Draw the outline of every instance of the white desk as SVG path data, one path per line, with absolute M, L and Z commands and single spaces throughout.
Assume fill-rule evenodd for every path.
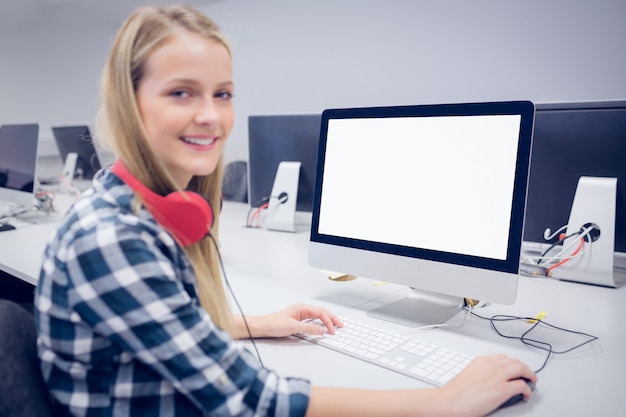
M 539 278 L 521 277 L 517 304 L 510 306 L 490 306 L 476 311 L 482 315 L 507 314 L 526 316 L 534 316 L 541 311 L 547 311 L 546 320 L 551 324 L 599 336 L 599 340 L 568 354 L 554 356 L 540 375 L 532 401 L 496 411 L 497 416 L 622 416 L 626 407 L 626 397 L 623 393 L 626 386 L 626 332 L 621 320 L 626 317 L 626 287 L 611 289 Z M 239 302 L 247 315 L 270 312 L 297 301 L 324 305 L 338 314 L 409 334 L 414 330 L 369 318 L 365 313 L 372 307 L 400 298 L 409 289 L 391 284 L 383 284 L 363 278 L 346 282 L 333 282 L 307 264 L 308 233 L 286 233 L 244 228 L 248 207 L 244 204 L 225 202 L 221 222 L 221 250 L 228 278 Z M 394 388 L 425 387 L 423 383 L 318 346 L 293 338 L 257 340 L 261 356 L 266 366 L 283 374 L 305 377 L 320 385 L 372 388 Z M 536 370 L 543 362 L 545 354 L 525 347 L 519 342 L 501 338 L 492 331 L 488 322 L 473 318 L 459 328 L 418 333 L 420 338 L 476 355 L 494 352 L 502 352 L 519 357 Z M 38 276 L 40 254 L 43 249 L 45 239 L 56 223 L 52 220 L 9 232 L 0 232 L 0 268 L 33 284 Z M 553 343 L 556 350 L 573 345 L 578 340 L 562 332 L 542 331 L 534 337 Z M 525 329 L 528 324 L 522 323 L 516 329 Z
M 16 226 L 15 230 L 0 232 L 0 270 L 36 286 L 42 257 L 48 236 L 54 231 L 63 215 L 77 197 L 71 194 L 63 193 L 57 193 L 55 197 L 55 212 L 48 214 L 33 214 L 12 219 L 10 223 Z

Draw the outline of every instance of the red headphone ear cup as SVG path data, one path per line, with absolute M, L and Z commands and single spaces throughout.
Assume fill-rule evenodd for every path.
M 133 189 L 137 194 L 143 198 L 146 207 L 161 226 L 167 230 L 184 246 L 188 246 L 197 242 L 209 235 L 213 225 L 214 217 L 211 205 L 203 196 L 194 192 L 186 191 L 175 191 L 164 197 L 153 192 L 137 180 L 124 165 L 120 159 L 112 166 L 112 172 Z
M 184 246 L 188 246 L 201 240 L 209 234 L 213 224 L 213 213 L 210 205 L 206 199 L 200 195 L 192 192 L 174 192 L 163 198 L 164 201 L 155 204 L 151 201 L 151 212 L 162 226 L 173 234 L 180 242 Z

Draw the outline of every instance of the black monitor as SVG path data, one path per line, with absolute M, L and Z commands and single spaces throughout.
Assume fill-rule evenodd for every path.
M 615 233 L 615 252 L 626 253 L 626 101 L 611 101 L 605 102 L 553 103 L 537 104 L 525 224 L 524 241 L 536 243 L 553 243 L 557 238 L 547 241 L 543 238 L 547 227 L 554 231 L 567 224 L 578 182 L 581 176 L 617 178 L 617 197 Z
M 248 117 L 249 141 L 249 201 L 253 207 L 258 207 L 267 202 L 272 190 L 278 166 L 283 161 L 301 162 L 296 210 L 302 212 L 311 212 L 313 205 L 313 196 L 315 183 L 317 156 L 320 132 L 321 115 L 254 115 Z
M 31 205 L 34 201 L 34 186 L 36 170 L 39 124 L 8 124 L 0 126 L 0 201 L 8 202 L 23 205 Z
M 84 125 L 75 125 L 73 126 L 60 126 L 52 127 L 53 134 L 63 162 L 65 161 L 69 153 L 76 153 L 78 157 L 76 163 L 75 176 L 85 179 L 91 179 L 93 176 L 101 167 L 88 126 Z

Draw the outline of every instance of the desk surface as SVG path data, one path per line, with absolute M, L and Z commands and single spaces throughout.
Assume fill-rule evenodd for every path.
M 319 271 L 307 265 L 308 233 L 277 232 L 244 227 L 248 206 L 240 203 L 225 202 L 221 220 L 221 250 L 227 277 L 245 314 L 264 314 L 298 301 L 322 305 L 341 315 L 407 334 L 474 355 L 501 352 L 518 357 L 535 369 L 540 367 L 546 357 L 544 352 L 525 347 L 518 341 L 505 339 L 495 334 L 488 322 L 472 317 L 462 327 L 421 332 L 367 317 L 367 310 L 402 297 L 409 291 L 404 287 L 363 278 L 342 282 L 331 281 Z M 540 379 L 531 401 L 497 411 L 494 415 L 505 416 L 529 415 L 538 416 L 620 416 L 626 408 L 626 397 L 622 394 L 626 383 L 626 356 L 623 352 L 626 341 L 626 333 L 620 321 L 626 317 L 626 287 L 613 289 L 541 278 L 520 277 L 518 301 L 511 306 L 491 305 L 476 311 L 485 316 L 500 314 L 534 316 L 544 310 L 547 314 L 546 319 L 550 324 L 599 336 L 598 340 L 572 352 L 554 356 L 539 375 Z M 266 366 L 286 375 L 305 377 L 320 385 L 387 389 L 396 388 L 427 387 L 421 382 L 295 338 L 257 340 L 261 357 Z M 48 218 L 40 218 L 33 224 L 22 225 L 17 230 L 0 233 L 0 269 L 36 285 L 41 255 L 47 237 L 60 218 L 58 213 Z M 582 339 L 559 331 L 544 329 L 533 335 L 537 339 L 550 342 L 557 351 L 579 344 Z M 518 323 L 510 330 L 518 333 L 528 328 L 528 323 Z M 63 207 L 67 207 L 72 197 L 61 197 Z
M 47 238 L 57 226 L 63 215 L 77 197 L 68 193 L 56 193 L 55 198 L 55 211 L 48 214 L 36 213 L 10 220 L 12 225 L 17 226 L 15 230 L 4 231 L 0 232 L 0 270 L 31 284 L 36 285 L 38 278 L 41 261 Z M 6 211 L 10 206 L 0 202 L 0 212 Z

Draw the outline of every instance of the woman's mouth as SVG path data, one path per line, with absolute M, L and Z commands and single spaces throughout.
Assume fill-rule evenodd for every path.
M 217 137 L 204 138 L 192 137 L 181 137 L 182 140 L 187 143 L 199 146 L 208 146 L 214 143 L 217 139 Z

